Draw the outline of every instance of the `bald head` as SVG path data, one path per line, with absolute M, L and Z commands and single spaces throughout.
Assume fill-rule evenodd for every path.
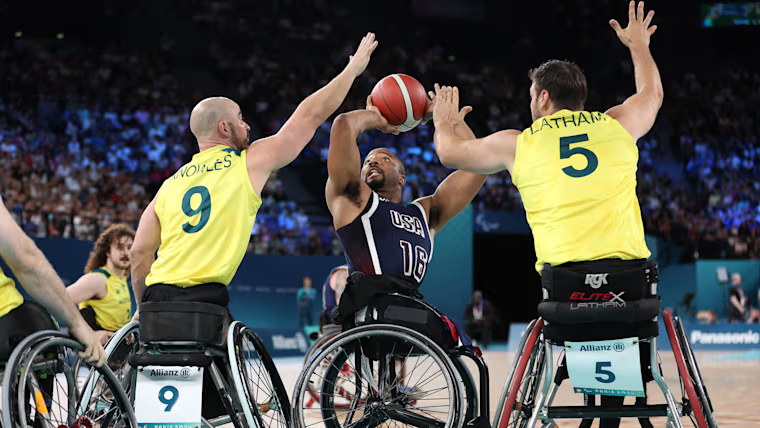
M 220 122 L 224 121 L 229 123 L 239 115 L 240 109 L 238 105 L 233 101 L 227 98 L 221 97 L 214 97 L 205 99 L 198 103 L 192 111 L 190 118 L 190 129 L 196 138 L 209 137 L 216 137 Z M 228 124 L 227 131 L 231 128 Z
M 228 146 L 236 150 L 243 150 L 249 145 L 250 137 L 250 127 L 243 119 L 242 112 L 238 104 L 228 98 L 220 97 L 206 98 L 195 106 L 190 117 L 190 128 L 197 140 L 201 151 L 220 144 Z

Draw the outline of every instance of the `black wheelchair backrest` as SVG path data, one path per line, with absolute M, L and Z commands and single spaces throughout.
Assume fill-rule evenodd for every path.
M 227 308 L 212 304 L 196 302 L 145 302 L 140 305 L 140 340 L 144 343 L 153 343 L 188 342 L 209 345 L 218 345 L 224 342 L 224 333 L 230 321 Z

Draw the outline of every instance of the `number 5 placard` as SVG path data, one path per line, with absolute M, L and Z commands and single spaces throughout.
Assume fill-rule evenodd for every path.
M 140 368 L 137 376 L 135 402 L 135 414 L 140 428 L 200 428 L 202 396 L 203 368 L 193 367 L 165 367 L 150 366 Z
M 571 382 L 576 393 L 607 395 L 644 397 L 645 393 L 641 376 L 641 371 L 638 340 L 636 337 L 616 340 L 585 342 L 565 342 L 567 366 Z

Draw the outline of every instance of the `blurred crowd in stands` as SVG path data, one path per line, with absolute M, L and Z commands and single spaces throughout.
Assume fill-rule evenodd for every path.
M 143 210 L 163 182 L 198 150 L 188 128 L 189 112 L 199 96 L 183 88 L 161 57 L 175 43 L 168 35 L 159 42 L 160 51 L 144 52 L 114 44 L 100 49 L 66 49 L 33 42 L 0 44 L 0 193 L 18 221 L 30 235 L 94 239 L 100 230 L 117 221 L 136 225 Z M 689 257 L 760 258 L 760 127 L 760 72 L 735 69 L 708 76 L 689 74 L 665 81 L 665 104 L 653 131 L 640 141 L 639 194 L 646 232 L 684 246 Z M 254 138 L 276 132 L 300 101 L 340 71 L 355 48 L 353 24 L 342 9 L 325 7 L 325 2 L 214 0 L 183 9 L 208 35 L 209 73 L 219 79 L 224 94 L 240 102 Z M 425 80 L 430 72 L 449 77 L 462 91 L 462 103 L 475 107 L 468 121 L 479 136 L 505 128 L 525 129 L 531 124 L 526 70 L 509 69 L 506 63 L 458 62 L 439 44 L 418 30 L 414 50 L 382 41 L 366 72 L 356 83 L 340 111 L 362 108 L 374 84 L 385 75 L 400 71 Z M 331 226 L 315 227 L 302 208 L 289 199 L 282 180 L 274 173 L 262 193 L 263 202 L 248 250 L 258 254 L 340 254 L 340 246 Z M 441 166 L 433 149 L 431 124 L 397 136 L 365 132 L 358 140 L 363 155 L 381 145 L 394 150 L 406 165 L 407 185 L 403 197 L 406 202 L 431 193 L 451 171 Z M 520 196 L 506 172 L 490 176 L 474 203 L 475 210 L 522 211 Z M 633 75 L 629 60 L 604 64 L 604 72 L 631 80 L 613 91 L 591 84 L 588 108 L 601 109 L 623 101 L 632 89 Z M 325 123 L 291 169 L 326 162 L 330 123 Z M 588 30 L 575 28 L 586 46 L 617 45 L 617 39 L 586 36 Z M 598 6 L 590 0 L 579 14 L 594 15 Z M 529 50 L 532 42 L 524 38 L 515 44 Z

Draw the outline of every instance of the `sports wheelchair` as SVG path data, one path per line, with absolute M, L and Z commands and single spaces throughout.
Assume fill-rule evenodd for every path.
M 480 356 L 457 345 L 445 317 L 433 307 L 415 298 L 393 293 L 377 298 L 353 316 L 353 321 L 345 331 L 317 342 L 319 347 L 309 356 L 296 384 L 293 399 L 293 423 L 296 428 L 310 427 L 321 423 L 330 428 L 337 428 L 341 426 L 372 427 L 386 423 L 441 428 L 458 427 L 466 424 L 483 427 L 489 426 L 488 369 Z M 464 358 L 472 359 L 478 369 L 480 397 L 472 376 L 464 362 Z
M 161 412 L 175 413 L 180 419 L 187 413 L 198 415 L 202 406 L 200 384 L 204 381 L 201 369 L 206 370 L 218 394 L 226 414 L 209 420 L 199 417 L 201 424 L 206 427 L 214 427 L 230 423 L 236 428 L 261 428 L 278 427 L 289 428 L 291 412 L 288 396 L 273 362 L 261 339 L 255 332 L 238 321 L 231 322 L 226 308 L 212 304 L 191 302 L 145 302 L 140 307 L 140 321 L 127 324 L 114 335 L 106 346 L 109 362 L 117 370 L 118 376 L 142 426 L 152 418 L 150 406 L 158 401 Z M 189 407 L 175 406 L 186 393 L 193 398 Z M 87 379 L 87 390 L 95 390 L 99 379 L 95 377 Z M 155 374 L 162 378 L 162 383 L 151 386 L 156 381 L 145 379 Z M 123 352 L 116 352 L 126 345 L 130 347 L 129 354 L 124 362 Z M 194 377 L 198 383 L 195 388 L 187 381 Z
M 668 428 L 683 428 L 681 417 L 689 417 L 696 428 L 717 428 L 712 405 L 680 319 L 663 310 L 662 315 L 667 333 L 677 363 L 683 398 L 678 402 L 663 379 L 657 351 L 658 319 L 660 312 L 659 298 L 656 294 L 657 269 L 653 262 L 646 262 L 640 267 L 615 275 L 611 273 L 604 289 L 597 293 L 601 283 L 582 279 L 586 271 L 543 269 L 544 300 L 538 306 L 539 318 L 531 323 L 523 335 L 509 375 L 500 398 L 493 428 L 519 428 L 534 427 L 539 420 L 542 428 L 556 427 L 555 419 L 584 418 L 581 426 L 590 427 L 593 418 L 636 418 L 667 417 Z M 559 385 L 570 378 L 574 392 L 584 394 L 584 406 L 551 406 Z M 635 405 L 624 405 L 596 406 L 594 402 L 596 394 L 604 396 L 633 396 L 637 398 Z M 662 405 L 646 405 L 646 382 L 654 380 L 667 401 Z M 554 347 L 562 347 L 555 375 L 553 355 Z M 632 298 L 626 300 L 621 298 L 624 294 Z
M 77 376 L 81 362 L 75 352 L 84 350 L 81 344 L 58 331 L 40 331 L 27 337 L 17 345 L 9 357 L 4 372 L 2 388 L 2 426 L 13 428 L 87 428 L 100 427 L 139 428 L 130 401 L 113 373 L 107 365 L 96 368 L 85 363 L 84 369 L 100 380 L 97 391 L 83 387 Z

